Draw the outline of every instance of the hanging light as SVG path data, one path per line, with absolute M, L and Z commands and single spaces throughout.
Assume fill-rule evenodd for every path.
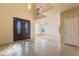
M 32 6 L 31 4 L 27 4 L 28 10 L 31 10 Z

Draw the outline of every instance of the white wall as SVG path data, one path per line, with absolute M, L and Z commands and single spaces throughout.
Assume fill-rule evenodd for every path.
M 50 36 L 55 36 L 59 38 L 60 37 L 59 32 L 60 20 L 60 12 L 59 12 L 55 9 L 53 9 L 43 14 L 47 17 L 40 19 L 36 20 L 36 23 L 45 24 L 45 33 L 43 34 L 46 34 Z
M 35 34 L 41 34 L 41 25 L 38 23 L 36 23 L 35 28 L 36 32 L 35 30 Z

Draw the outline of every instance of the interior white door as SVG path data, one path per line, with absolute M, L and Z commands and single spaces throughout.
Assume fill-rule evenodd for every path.
M 68 18 L 64 19 L 64 43 L 72 45 L 78 46 L 78 18 L 76 17 L 70 17 L 72 18 Z

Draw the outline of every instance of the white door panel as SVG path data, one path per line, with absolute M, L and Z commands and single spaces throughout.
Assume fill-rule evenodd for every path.
M 78 19 L 75 17 L 71 18 L 64 19 L 64 43 L 71 44 L 72 45 L 76 45 L 77 47 L 78 43 Z

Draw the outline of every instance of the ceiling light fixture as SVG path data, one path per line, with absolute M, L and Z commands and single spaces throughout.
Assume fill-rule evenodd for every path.
M 31 10 L 32 6 L 31 4 L 27 4 L 28 10 Z

